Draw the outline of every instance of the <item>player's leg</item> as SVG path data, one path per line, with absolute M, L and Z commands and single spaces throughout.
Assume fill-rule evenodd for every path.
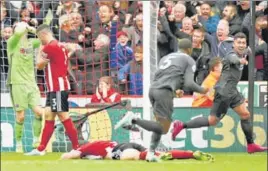
M 72 147 L 75 151 L 79 146 L 77 130 L 74 124 L 69 115 L 68 110 L 69 112 L 68 96 L 68 92 L 64 91 L 60 91 L 62 92 L 56 92 L 55 96 L 51 99 L 55 99 L 53 104 L 52 105 L 52 113 L 53 111 L 57 113 L 57 115 L 64 126 L 66 132 L 72 144 Z
M 253 124 L 251 120 L 251 117 L 246 105 L 245 101 L 243 97 L 240 93 L 237 93 L 237 96 L 233 98 L 231 105 L 231 106 L 236 113 L 240 116 L 241 122 L 241 127 L 244 134 L 246 138 L 247 144 L 248 144 L 247 149 L 248 153 L 261 152 L 266 151 L 267 149 L 267 147 L 262 147 L 256 144 L 254 144 L 253 135 Z
M 24 155 L 34 156 L 37 155 L 44 155 L 45 153 L 45 149 L 54 131 L 54 127 L 56 114 L 57 113 L 51 112 L 51 108 L 50 106 L 52 103 L 51 97 L 51 93 L 50 91 L 47 95 L 46 104 L 45 113 L 44 117 L 45 121 L 43 130 L 41 138 L 41 141 L 38 147 L 30 152 Z
M 218 93 L 216 93 L 215 96 L 212 108 L 211 109 L 210 116 L 208 117 L 198 117 L 185 123 L 184 123 L 180 121 L 175 121 L 173 126 L 172 135 L 172 139 L 175 140 L 176 136 L 184 129 L 198 128 L 202 127 L 215 126 L 224 116 L 226 114 L 229 107 L 230 101 L 228 97 L 225 97 L 221 95 Z
M 45 109 L 40 106 L 40 101 L 41 99 L 39 90 L 37 86 L 33 86 L 29 95 L 29 105 L 32 110 L 34 113 L 33 128 L 34 134 L 33 147 L 36 148 L 39 144 L 39 138 L 41 133 L 42 125 L 42 116 L 44 115 L 45 111 Z
M 16 151 L 19 152 L 23 152 L 22 142 L 22 138 L 24 125 L 25 111 L 28 107 L 27 96 L 27 92 L 25 91 L 21 85 L 11 85 L 10 88 L 10 94 L 13 106 L 14 109 L 16 114 L 15 131 L 16 147 Z

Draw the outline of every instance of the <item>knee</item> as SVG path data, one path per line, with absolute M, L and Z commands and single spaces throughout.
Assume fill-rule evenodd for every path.
M 70 118 L 68 114 L 69 113 L 65 114 L 67 113 L 60 113 L 62 114 L 58 114 L 58 117 L 61 122 L 62 122 Z
M 209 120 L 209 125 L 212 126 L 216 126 L 218 124 L 219 120 L 217 117 L 213 116 L 211 117 L 210 115 Z
M 24 122 L 25 117 L 24 112 L 25 111 L 21 111 L 16 113 L 16 118 L 17 122 L 21 123 Z

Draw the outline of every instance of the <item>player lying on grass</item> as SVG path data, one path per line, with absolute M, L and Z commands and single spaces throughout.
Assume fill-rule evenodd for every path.
M 125 160 L 146 160 L 147 150 L 145 147 L 136 143 L 125 143 L 117 144 L 117 142 L 111 141 L 96 141 L 94 142 L 87 142 L 89 143 L 83 145 L 75 151 L 72 151 L 68 153 L 64 153 L 61 157 L 61 159 L 78 159 L 82 158 L 91 159 L 102 159 Z M 156 152 L 156 156 L 158 156 L 158 160 L 157 161 L 161 160 L 184 159 L 193 159 L 205 161 L 214 161 L 214 157 L 210 154 L 199 151 L 193 152 L 194 151 L 172 150 L 171 151 L 165 152 Z
M 30 26 L 24 22 L 18 22 L 14 27 L 14 34 L 8 39 L 7 44 L 7 48 L 9 69 L 7 83 L 9 85 L 11 98 L 12 99 L 13 107 L 16 113 L 15 131 L 16 145 L 16 152 L 23 152 L 22 145 L 22 136 L 24 124 L 25 110 L 29 108 L 31 109 L 35 115 L 33 122 L 33 126 L 34 138 L 33 146 L 37 146 L 39 138 L 41 131 L 42 116 L 44 109 L 40 105 L 40 93 L 35 78 L 34 57 L 35 59 L 34 53 L 35 49 L 39 47 L 41 43 L 39 39 L 27 39 L 28 32 L 35 33 L 36 29 Z

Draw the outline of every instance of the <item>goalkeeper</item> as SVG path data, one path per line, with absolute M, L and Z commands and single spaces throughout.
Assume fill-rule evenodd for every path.
M 31 27 L 25 22 L 20 22 L 15 25 L 14 30 L 14 34 L 8 39 L 7 44 L 7 49 L 9 69 L 7 83 L 10 89 L 10 93 L 13 107 L 16 112 L 15 132 L 16 144 L 16 152 L 23 152 L 22 145 L 22 134 L 24 122 L 25 112 L 26 109 L 31 108 L 35 115 L 33 123 L 33 127 L 34 137 L 33 146 L 37 146 L 41 129 L 42 118 L 43 108 L 39 106 L 40 100 L 40 93 L 35 79 L 34 58 L 35 49 L 39 47 L 41 43 L 38 39 L 27 39 L 28 32 L 35 33 L 35 28 Z

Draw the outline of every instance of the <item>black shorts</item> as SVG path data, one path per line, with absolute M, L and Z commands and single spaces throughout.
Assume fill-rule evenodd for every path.
M 113 148 L 112 153 L 112 159 L 115 160 L 120 160 L 121 155 L 124 150 L 129 149 L 134 149 L 141 152 L 146 151 L 146 148 L 139 144 L 135 143 L 122 143 L 117 145 Z
M 217 118 L 222 119 L 224 117 L 227 112 L 229 107 L 233 108 L 232 109 L 242 104 L 245 100 L 242 94 L 240 93 L 236 90 L 234 94 L 231 96 L 226 96 L 221 94 L 217 92 L 215 92 L 214 100 L 213 105 L 211 109 L 210 115 L 216 115 Z
M 66 91 L 59 91 L 55 92 L 48 92 L 47 94 L 46 103 L 46 107 L 50 106 L 51 107 L 51 111 L 54 112 L 67 112 L 69 111 L 68 98 L 68 92 Z
M 158 89 L 150 88 L 149 93 L 149 98 L 153 108 L 153 113 L 159 117 L 167 119 L 171 121 L 172 120 L 173 108 L 173 97 L 174 99 L 173 93 L 171 90 L 167 89 Z

